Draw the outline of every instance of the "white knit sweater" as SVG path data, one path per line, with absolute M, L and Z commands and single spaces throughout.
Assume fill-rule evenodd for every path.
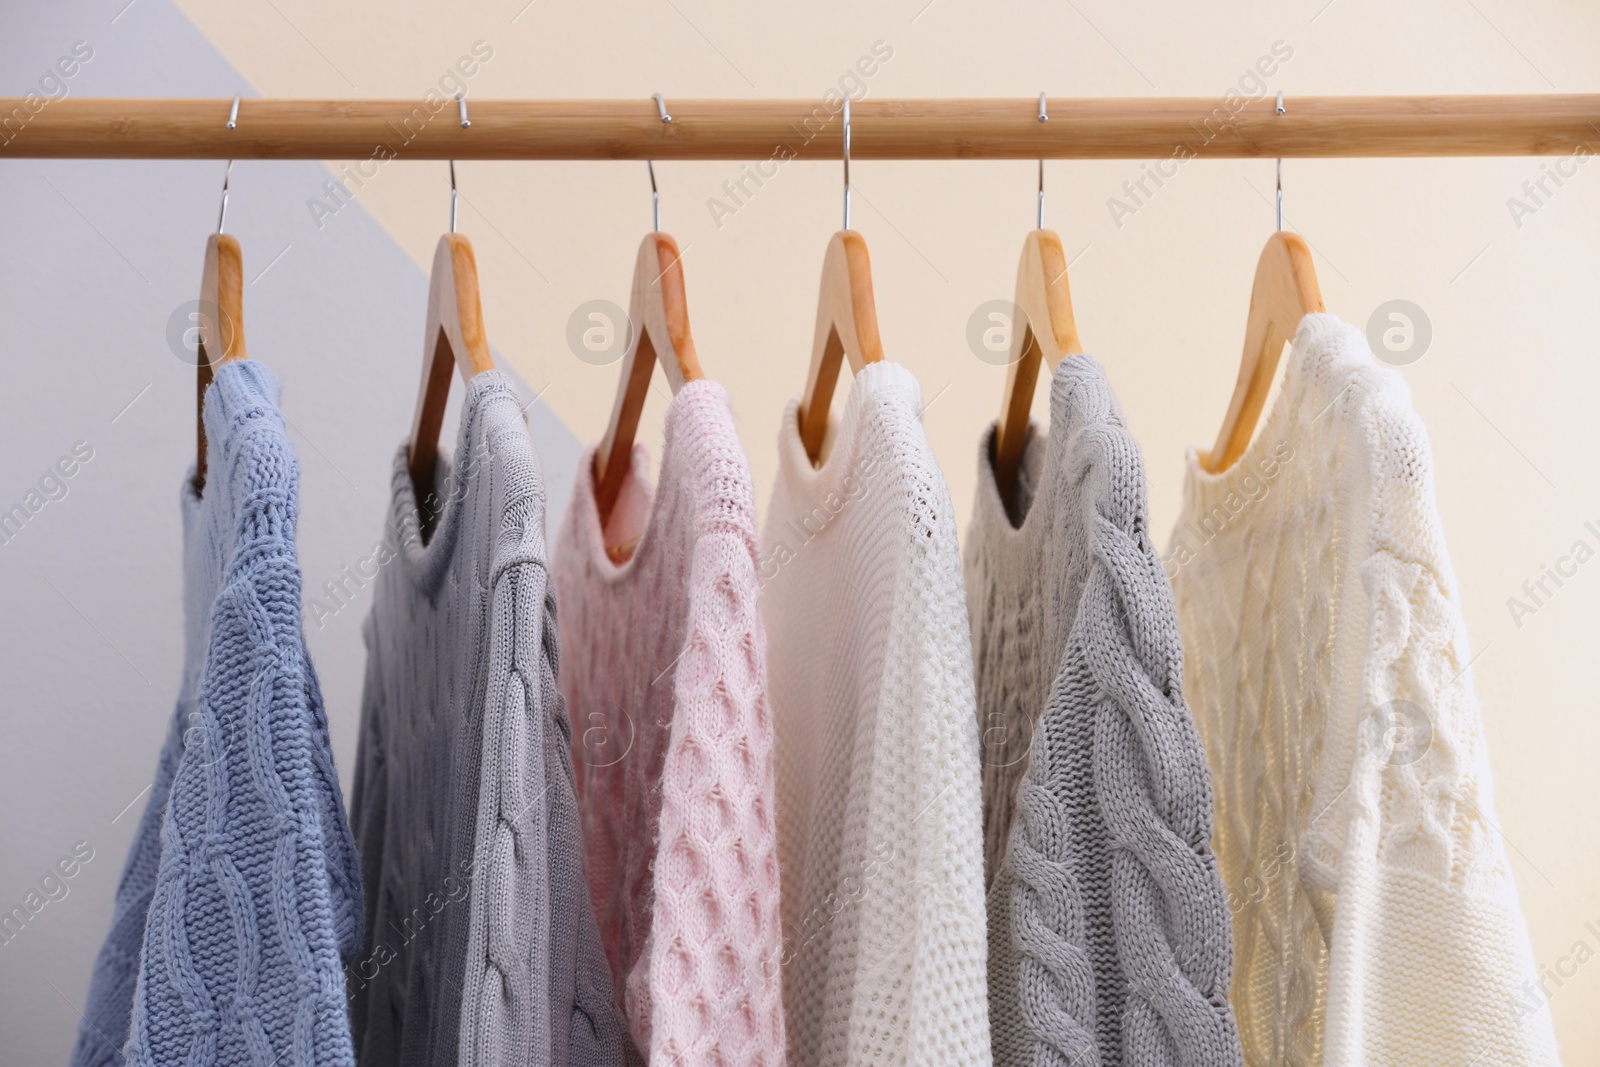
M 1496 823 L 1480 717 L 1468 670 L 1471 655 L 1434 498 L 1430 447 L 1402 376 L 1376 365 L 1361 332 L 1324 314 L 1302 320 L 1280 395 L 1255 440 L 1238 463 L 1219 476 L 1205 473 L 1191 450 L 1183 508 L 1167 558 L 1186 649 L 1185 692 L 1206 741 L 1215 787 L 1215 844 L 1234 912 L 1235 966 L 1232 997 L 1249 1065 L 1544 1065 L 1558 1063 L 1548 1010 L 1528 1001 L 1536 979 L 1526 929 Z
M 970 637 L 952 504 L 920 421 L 920 388 L 899 364 L 874 363 L 858 374 L 821 469 L 812 468 L 798 436 L 796 403 L 789 404 L 780 433 L 780 472 L 770 505 L 760 560 L 776 747 L 777 817 L 785 941 L 783 983 L 791 1065 L 983 1065 L 989 1062 L 979 754 Z

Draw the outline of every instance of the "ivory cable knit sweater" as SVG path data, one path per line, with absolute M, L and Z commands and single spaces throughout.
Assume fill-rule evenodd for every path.
M 1019 478 L 1015 526 L 1000 498 L 992 466 L 993 426 L 982 438 L 977 502 L 967 548 L 968 600 L 974 635 L 978 705 L 983 732 L 991 1022 L 997 1064 L 1239 1065 L 1243 1060 L 1227 994 L 1233 953 L 1227 901 L 1211 846 L 1211 782 L 1199 734 L 1181 694 L 1183 655 L 1167 579 L 1148 533 L 1143 460 L 1099 365 L 1086 355 L 1063 360 L 1052 379 L 1049 439 L 1030 427 Z
M 813 468 L 799 439 L 796 402 L 789 405 L 780 430 L 780 469 L 765 529 L 761 570 L 777 748 L 778 824 L 785 933 L 784 989 L 791 1063 L 807 1065 L 985 1065 L 991 1061 L 986 983 L 980 774 L 970 638 L 951 499 L 922 427 L 920 388 L 903 366 L 880 361 L 858 374 L 821 469 Z
M 1465 627 L 1435 503 L 1429 442 L 1401 375 L 1376 365 L 1360 331 L 1320 313 L 1302 319 L 1278 400 L 1243 458 L 1220 475 L 1206 473 L 1191 450 L 1183 510 L 1167 557 L 1188 657 L 1185 690 L 1205 738 L 1217 791 L 1216 848 L 1235 913 L 1234 1005 L 1248 1064 L 1298 1066 L 1557 1064 L 1548 1009 L 1526 1004 L 1537 979 L 1523 919 L 1498 831 Z
M 150 795 L 117 892 L 112 930 L 99 956 L 72 1061 L 78 1067 L 209 1064 L 251 1067 L 274 1061 L 328 1067 L 353 1064 L 341 969 L 361 938 L 359 871 L 330 750 L 325 713 L 301 630 L 301 577 L 295 550 L 298 467 L 278 409 L 279 385 L 263 365 L 241 360 L 220 367 L 204 398 L 208 475 L 203 494 L 195 494 L 192 469 L 183 486 L 186 646 L 184 680 Z
M 353 806 L 366 886 L 367 940 L 348 978 L 360 1060 L 371 1066 L 611 1065 L 623 1062 L 623 1035 L 584 882 L 567 710 L 558 692 L 554 599 L 547 580 L 543 485 L 514 386 L 498 371 L 487 371 L 467 383 L 454 464 L 441 456 L 431 496 L 418 506 L 402 445 L 394 460 L 388 537 L 365 630 L 368 654 Z M 419 524 L 432 528 L 424 544 Z
M 758 611 L 754 503 L 749 471 L 722 386 L 705 380 L 685 384 L 668 409 L 660 486 L 651 490 L 645 446 L 635 445 L 632 469 L 602 537 L 593 491 L 593 448 L 584 453 L 556 555 L 555 579 L 561 608 L 562 688 L 580 731 L 575 749 L 590 881 L 601 933 L 638 1050 L 662 1067 L 776 1067 L 784 1062 L 779 884 L 772 761 L 773 729 L 766 688 L 766 643 Z M 630 558 L 619 567 L 607 556 L 606 545 L 637 541 Z

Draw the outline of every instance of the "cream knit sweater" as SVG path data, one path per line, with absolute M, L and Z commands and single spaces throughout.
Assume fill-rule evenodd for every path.
M 1185 691 L 1206 742 L 1216 790 L 1215 846 L 1230 894 L 1236 946 L 1233 1000 L 1248 1063 L 1255 1065 L 1456 1065 L 1545 1065 L 1558 1063 L 1548 1011 L 1526 1004 L 1536 972 L 1496 820 L 1479 712 L 1468 671 L 1471 655 L 1434 499 L 1430 447 L 1402 376 L 1376 365 L 1361 332 L 1323 314 L 1301 322 L 1281 393 L 1247 453 L 1224 474 L 1207 474 L 1191 450 L 1183 508 L 1167 558 L 1186 648 Z
M 762 542 L 763 611 L 768 631 L 771 698 L 775 718 L 779 850 L 783 880 L 784 988 L 791 1063 L 802 1065 L 987 1065 L 989 1061 L 979 762 L 971 646 L 951 499 L 920 422 L 920 388 L 904 367 L 882 361 L 858 374 L 822 467 L 813 469 L 798 436 L 796 403 L 789 404 L 780 432 L 780 469 Z
M 561 685 L 575 722 L 574 754 L 582 808 L 587 873 L 601 934 L 637 1048 L 660 1067 L 782 1067 L 785 1047 L 780 978 L 782 942 L 772 756 L 773 728 L 766 687 L 766 644 L 759 614 L 754 496 L 748 466 L 722 386 L 704 379 L 686 384 L 668 408 L 659 488 L 649 486 L 647 450 L 636 444 L 630 472 L 602 537 L 591 478 L 594 449 L 585 450 L 556 552 L 555 583 L 560 607 Z M 637 543 L 620 567 L 607 556 L 606 545 Z

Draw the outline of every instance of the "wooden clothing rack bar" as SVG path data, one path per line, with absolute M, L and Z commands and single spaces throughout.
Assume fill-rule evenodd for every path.
M 841 152 L 841 97 L 809 100 L 666 100 L 660 109 L 654 100 L 465 100 L 471 125 L 460 122 L 461 101 L 436 94 L 413 100 L 241 100 L 231 129 L 234 99 L 0 98 L 0 158 L 296 159 L 617 160 L 694 160 L 839 159 Z M 1047 98 L 1048 121 L 1039 121 L 1039 99 L 864 99 L 852 102 L 851 154 L 854 159 L 1089 159 L 1484 156 L 1567 155 L 1600 137 L 1600 94 L 1437 96 L 1288 96 L 1281 116 L 1270 93 L 1260 98 Z

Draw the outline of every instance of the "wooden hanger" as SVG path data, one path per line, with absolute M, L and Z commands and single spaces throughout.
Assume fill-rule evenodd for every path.
M 847 358 L 855 375 L 867 365 L 884 359 L 877 321 L 869 254 L 863 237 L 850 228 L 851 187 L 850 182 L 851 112 L 849 96 L 844 99 L 842 112 L 843 228 L 832 236 L 825 252 L 814 335 L 813 349 L 806 386 L 798 408 L 799 431 L 803 446 L 812 464 L 818 464 L 827 429 L 831 403 L 843 360 Z
M 883 351 L 878 331 L 869 254 L 863 236 L 853 230 L 841 230 L 832 236 L 826 250 L 821 280 L 813 348 L 806 386 L 799 408 L 800 435 L 808 457 L 817 464 L 826 433 L 831 402 L 843 361 L 847 358 L 853 373 L 859 374 L 866 365 L 883 360 Z
M 1309 247 L 1297 234 L 1279 231 L 1270 236 L 1259 258 L 1253 281 L 1241 367 L 1227 413 L 1213 448 L 1202 459 L 1203 469 L 1217 474 L 1236 462 L 1248 446 L 1268 396 L 1285 344 L 1292 340 L 1304 315 L 1325 310 Z
M 215 369 L 228 362 L 247 359 L 242 312 L 242 254 L 236 238 L 223 232 L 231 175 L 231 159 L 226 170 L 217 232 L 208 238 L 203 265 L 199 302 L 200 326 L 197 354 L 197 459 L 193 483 L 196 493 L 203 492 L 207 471 L 207 441 L 204 422 L 204 395 L 214 376 Z M 207 341 L 209 332 L 216 334 L 212 344 Z
M 600 526 L 604 530 L 631 467 L 632 448 L 648 392 L 653 367 L 658 361 L 675 396 L 686 383 L 703 378 L 690 331 L 679 245 L 671 236 L 657 231 L 647 234 L 639 246 L 632 283 L 629 314 L 635 333 L 623 363 L 612 414 L 595 455 L 593 473 Z
M 1014 498 L 1017 474 L 1026 441 L 1032 400 L 1042 361 L 1053 372 L 1066 356 L 1082 352 L 1074 318 L 1065 257 L 1059 237 L 1054 231 L 1038 228 L 1027 235 L 1018 267 L 1014 302 L 1019 321 L 1013 324 L 1009 364 L 994 446 L 994 471 L 1002 500 L 1009 502 Z
M 408 464 L 418 507 L 423 509 L 432 492 L 439 436 L 443 421 L 453 370 L 458 370 L 464 382 L 494 367 L 483 324 L 474 252 L 468 238 L 452 231 L 442 236 L 437 245 L 430 278 L 422 376 L 408 448 Z

